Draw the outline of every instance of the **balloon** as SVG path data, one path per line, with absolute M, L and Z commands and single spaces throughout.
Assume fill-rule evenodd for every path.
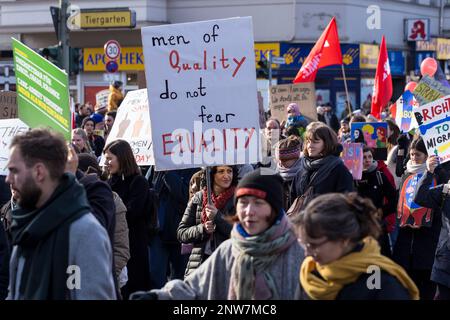
M 408 91 L 413 92 L 417 85 L 417 83 L 413 81 L 411 81 L 407 83 L 404 90 L 405 91 L 410 90 Z
M 427 76 L 433 77 L 436 72 L 438 67 L 437 62 L 434 58 L 429 57 L 425 59 L 424 59 L 421 64 L 420 69 L 422 76 L 428 75 Z

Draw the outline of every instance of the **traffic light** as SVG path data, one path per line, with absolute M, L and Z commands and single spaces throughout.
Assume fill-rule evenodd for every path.
M 268 79 L 269 73 L 269 69 L 267 60 L 263 59 L 265 60 L 261 60 L 257 63 L 259 68 L 257 70 L 257 78 L 261 78 Z
M 82 49 L 78 48 L 70 48 L 69 53 L 69 61 L 70 67 L 69 67 L 71 76 L 73 74 L 78 74 L 80 70 L 80 67 L 82 63 Z
M 53 63 L 54 64 L 59 66 L 59 62 L 58 64 L 60 53 L 60 48 L 57 46 L 51 46 L 49 47 L 43 48 L 38 50 L 38 53 L 46 59 Z
M 38 50 L 39 54 L 60 68 L 62 68 L 61 56 L 62 52 L 61 47 L 57 46 L 49 46 L 51 47 L 42 48 Z M 78 48 L 70 48 L 69 53 L 69 74 L 73 75 L 74 74 L 78 74 L 80 70 L 81 63 L 82 57 L 82 49 Z

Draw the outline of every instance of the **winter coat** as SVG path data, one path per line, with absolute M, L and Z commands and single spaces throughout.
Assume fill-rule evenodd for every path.
M 114 191 L 120 196 L 127 209 L 126 218 L 129 230 L 129 236 L 130 258 L 127 265 L 128 273 L 128 283 L 121 289 L 125 300 L 131 292 L 150 289 L 150 271 L 148 253 L 148 231 L 146 227 L 146 220 L 151 213 L 151 208 L 149 207 L 148 198 L 150 196 L 148 183 L 144 176 L 138 175 L 127 176 L 123 180 L 121 175 L 115 175 L 108 181 Z
M 323 194 L 336 192 L 339 193 L 351 192 L 354 190 L 353 181 L 353 177 L 342 161 L 336 165 L 326 178 L 320 180 L 314 179 L 311 186 L 313 187 L 312 196 L 308 201 L 305 201 L 304 206 L 311 200 L 316 197 Z M 302 167 L 298 172 L 292 182 L 291 200 L 292 202 L 298 197 L 304 194 L 307 190 L 309 184 L 314 173 L 310 175 L 310 178 L 306 181 L 302 181 L 301 177 L 305 174 L 307 174 L 307 170 Z
M 226 300 L 228 296 L 232 268 L 235 258 L 232 252 L 232 238 L 222 243 L 204 263 L 200 265 L 196 272 L 190 274 L 184 281 L 178 280 L 173 280 L 167 283 L 162 289 L 151 291 L 157 295 L 159 300 L 166 300 L 170 299 L 175 300 Z M 280 300 L 293 300 L 300 291 L 300 286 L 299 277 L 300 267 L 304 258 L 304 252 L 295 240 L 288 249 L 279 256 L 277 260 L 268 267 L 268 271 L 274 278 L 276 288 L 280 295 Z
M 318 114 L 318 121 L 322 122 L 326 124 L 331 128 L 337 133 L 340 127 L 339 121 L 335 113 L 330 113 L 330 114 L 325 116 L 325 114 Z M 327 121 L 328 119 L 328 123 Z
M 105 147 L 105 141 L 103 137 L 94 134 L 93 136 L 88 139 L 89 141 L 90 146 L 96 157 L 100 157 L 103 151 L 104 145 Z
M 422 206 L 434 209 L 434 217 L 437 218 L 441 217 L 442 225 L 440 233 L 431 275 L 431 280 L 448 288 L 450 288 L 450 199 L 442 194 L 443 184 L 448 182 L 450 175 L 450 163 L 448 162 L 438 166 L 435 170 L 433 174 L 427 171 L 419 182 L 413 201 Z M 437 181 L 438 186 L 430 189 L 434 177 Z
M 0 224 L 0 300 L 4 300 L 8 294 L 9 275 L 9 271 L 10 249 L 9 244 L 5 230 L 2 224 Z
M 406 226 L 399 228 L 397 238 L 393 252 L 393 260 L 407 270 L 431 270 L 434 262 L 436 249 L 438 243 L 439 235 L 442 224 L 440 210 L 433 210 L 431 227 L 423 226 L 419 228 L 413 228 Z M 400 186 L 400 193 L 405 186 L 403 186 L 407 178 L 413 174 L 406 172 L 404 173 Z M 400 200 L 404 198 L 404 195 L 400 194 Z
M 156 195 L 158 200 L 158 209 L 159 235 L 163 243 L 172 244 L 179 244 L 177 237 L 177 230 L 184 212 L 188 203 L 189 191 L 189 184 L 193 174 L 199 170 L 197 169 L 186 169 L 182 170 L 164 171 L 155 172 L 152 183 Z
M 126 218 L 126 214 L 127 210 L 123 202 L 117 193 L 113 192 L 115 208 L 116 220 L 115 230 L 114 235 L 113 254 L 114 258 L 114 270 L 116 278 L 118 278 L 121 271 L 127 264 L 128 260 L 130 259 L 129 238 L 129 231 L 127 222 Z
M 124 96 L 120 90 L 116 88 L 112 85 L 109 86 L 110 93 L 108 97 L 108 112 L 114 111 L 118 111 L 117 110 L 119 107 L 124 98 Z
M 205 248 L 207 243 L 210 238 L 210 235 L 206 233 L 201 220 L 203 205 L 203 191 L 197 192 L 189 203 L 187 207 L 177 230 L 177 237 L 180 242 L 185 244 L 192 243 L 193 246 L 186 269 L 185 278 L 201 265 L 208 256 L 205 256 Z M 234 214 L 234 209 L 233 196 L 228 201 L 223 209 L 218 211 L 215 217 L 214 222 L 216 226 L 216 231 L 212 234 L 211 243 L 211 251 L 214 251 L 221 243 L 229 238 L 232 227 L 231 224 L 224 220 L 224 216 Z

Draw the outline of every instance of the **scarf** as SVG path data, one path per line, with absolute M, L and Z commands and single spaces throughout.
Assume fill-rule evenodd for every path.
M 234 196 L 235 186 L 230 186 L 230 187 L 218 195 L 216 196 L 213 191 L 211 194 L 212 200 L 212 201 L 215 207 L 219 210 L 223 209 L 227 203 L 229 199 L 233 197 Z M 202 224 L 209 220 L 208 219 L 206 212 L 206 205 L 208 204 L 208 200 L 207 189 L 203 187 L 202 194 L 202 211 L 201 220 Z
M 61 300 L 67 298 L 67 285 L 66 287 L 69 247 L 69 228 L 71 223 L 90 211 L 90 207 L 83 186 L 76 182 L 75 176 L 68 174 L 63 174 L 60 183 L 46 203 L 41 207 L 32 211 L 28 211 L 19 207 L 12 211 L 12 224 L 11 229 L 13 245 L 18 245 L 17 253 L 18 257 L 24 256 L 25 260 L 22 276 L 20 280 L 19 297 L 28 300 L 41 300 L 48 299 Z M 16 296 L 14 284 L 11 288 L 14 297 Z M 17 280 L 14 275 L 11 283 L 15 284 Z
M 279 299 L 280 296 L 276 289 L 277 277 L 271 274 L 268 270 L 272 263 L 278 259 L 282 253 L 286 251 L 296 239 L 290 223 L 283 211 L 280 216 L 273 225 L 263 232 L 255 236 L 245 235 L 240 224 L 235 224 L 231 233 L 232 245 L 232 251 L 235 258 L 231 271 L 230 285 L 228 295 L 228 300 L 248 300 L 253 299 L 258 300 L 275 299 Z
M 413 164 L 411 160 L 410 159 L 407 163 L 407 172 L 414 174 L 417 173 L 422 173 L 426 171 L 426 163 L 420 164 Z
M 370 168 L 365 169 L 364 172 L 366 172 L 370 173 L 375 171 L 376 169 L 377 171 L 378 163 L 378 162 L 374 160 L 370 166 L 368 167 Z
M 299 190 L 299 194 L 304 194 L 306 191 L 309 185 L 317 185 L 321 183 L 328 178 L 333 169 L 342 162 L 341 158 L 334 155 L 330 155 L 325 157 L 317 159 L 313 159 L 305 156 L 301 159 L 301 170 L 303 170 L 303 173 L 300 179 L 300 185 L 303 190 Z
M 278 161 L 277 166 L 277 171 L 281 176 L 283 180 L 288 182 L 293 180 L 297 173 L 301 168 L 301 158 L 299 158 L 291 167 L 287 168 L 283 166 L 282 165 L 280 161 Z
M 372 237 L 368 237 L 363 240 L 364 246 L 362 250 L 358 252 L 353 252 L 327 265 L 321 265 L 315 262 L 312 257 L 307 257 L 302 264 L 300 274 L 300 281 L 302 286 L 310 298 L 314 300 L 334 300 L 338 295 L 344 286 L 355 282 L 362 274 L 367 272 L 368 266 L 375 265 L 396 278 L 409 292 L 411 299 L 415 300 L 419 300 L 419 292 L 416 286 L 404 269 L 388 258 L 380 254 L 380 248 L 376 240 Z M 321 277 L 314 274 L 313 271 L 318 272 Z

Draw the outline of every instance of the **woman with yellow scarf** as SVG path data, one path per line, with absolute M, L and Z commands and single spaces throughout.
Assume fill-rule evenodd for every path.
M 380 248 L 376 240 L 381 230 L 377 220 L 377 210 L 369 199 L 361 198 L 355 193 L 346 194 L 330 193 L 318 197 L 308 204 L 303 213 L 293 219 L 299 242 L 304 248 L 307 256 L 301 266 L 300 281 L 302 289 L 301 298 L 321 300 L 419 300 L 419 293 L 416 286 L 404 269 L 388 258 L 380 254 Z

